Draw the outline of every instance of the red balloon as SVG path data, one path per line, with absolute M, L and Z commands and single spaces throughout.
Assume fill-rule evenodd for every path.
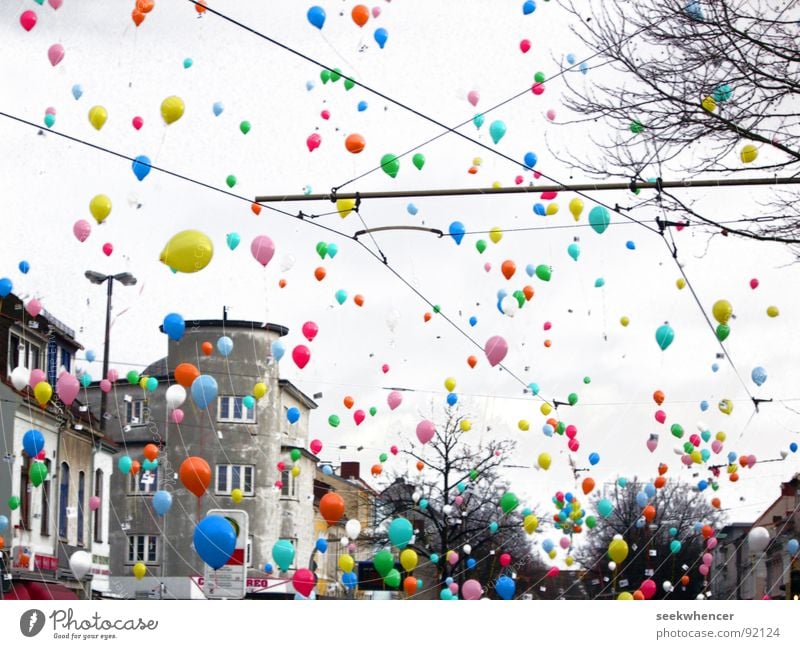
M 502 567 L 507 567 L 511 562 L 511 555 L 507 553 L 502 553 L 499 559 L 499 562 Z
M 302 328 L 302 332 L 304 336 L 309 341 L 313 341 L 317 334 L 319 330 L 317 324 L 311 321 L 308 321 L 303 324 Z
M 345 510 L 345 504 L 343 498 L 337 493 L 333 492 L 329 492 L 321 498 L 319 505 L 319 511 L 322 516 L 330 526 L 334 525 L 340 521 L 344 514 Z
M 301 568 L 296 571 L 292 579 L 292 583 L 296 591 L 305 597 L 309 596 L 315 586 L 316 580 L 314 573 L 310 570 L 305 568 Z
M 302 345 L 298 345 L 293 349 L 292 353 L 292 357 L 295 363 L 299 369 L 303 369 L 308 363 L 311 357 L 311 353 L 307 346 Z
M 655 595 L 657 588 L 656 583 L 651 579 L 647 579 L 641 583 L 639 589 L 643 594 L 645 599 L 651 599 Z
M 179 470 L 179 476 L 181 481 L 186 488 L 199 498 L 204 494 L 211 482 L 211 469 L 207 461 L 200 457 L 192 456 L 183 461 Z

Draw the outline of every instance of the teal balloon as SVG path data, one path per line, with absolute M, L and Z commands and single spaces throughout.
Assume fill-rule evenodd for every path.
M 244 397 L 243 397 L 242 401 L 243 405 L 246 409 L 252 409 L 255 405 L 255 399 L 252 395 L 248 395 Z
M 282 572 L 287 571 L 291 565 L 295 555 L 294 545 L 289 541 L 284 539 L 276 542 L 272 548 L 272 555 L 273 559 L 279 567 Z
M 391 523 L 389 527 L 388 534 L 389 539 L 393 546 L 397 547 L 399 549 L 404 549 L 408 544 L 413 536 L 413 527 L 410 521 L 404 518 L 396 518 Z
M 490 124 L 490 135 L 495 145 L 499 143 L 499 142 L 504 136 L 506 132 L 507 128 L 504 122 L 500 120 L 496 120 Z
M 597 510 L 601 517 L 606 518 L 610 516 L 613 511 L 613 504 L 607 499 L 601 499 L 597 505 Z
M 91 385 L 92 381 L 92 380 L 91 376 L 87 373 L 84 372 L 80 377 L 80 383 L 82 387 L 87 388 Z
M 670 550 L 673 554 L 677 554 L 681 550 L 682 546 L 681 542 L 677 539 L 673 539 L 670 543 Z
M 573 243 L 568 246 L 567 251 L 570 257 L 575 261 L 577 261 L 580 254 L 580 247 L 578 243 Z
M 485 120 L 485 119 L 484 115 L 480 114 L 476 114 L 473 118 L 473 124 L 476 126 L 477 130 L 481 128 Z
M 430 555 L 430 559 L 431 563 L 436 564 L 439 562 L 439 556 L 437 553 L 433 553 Z
M 235 250 L 238 245 L 239 245 L 241 238 L 238 233 L 233 232 L 226 235 L 226 240 L 227 244 L 230 250 Z
M 132 467 L 132 459 L 128 456 L 124 456 L 118 459 L 118 467 L 121 473 L 125 474 L 129 473 Z
M 589 214 L 589 222 L 591 226 L 598 234 L 602 234 L 608 227 L 610 222 L 610 216 L 606 208 L 600 205 L 593 207 Z
M 336 292 L 335 297 L 336 301 L 341 305 L 347 300 L 347 292 L 341 289 Z
M 657 329 L 655 335 L 657 343 L 661 350 L 666 350 L 673 342 L 675 335 L 674 330 L 668 324 L 664 324 Z
M 45 125 L 49 128 L 52 128 L 55 122 L 55 117 L 53 114 L 49 113 L 45 115 L 44 121 Z
M 158 387 L 158 380 L 154 377 L 148 377 L 146 383 L 146 387 L 147 391 L 151 392 L 155 391 Z
M 498 523 L 493 521 L 489 524 L 489 528 L 490 532 L 495 533 L 498 531 L 499 527 Z

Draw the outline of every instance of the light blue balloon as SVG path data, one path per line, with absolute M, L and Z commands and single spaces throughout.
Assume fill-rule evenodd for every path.
M 291 565 L 295 555 L 295 551 L 294 546 L 290 540 L 280 539 L 272 546 L 272 555 L 273 559 L 280 569 L 283 572 L 287 571 Z
M 542 430 L 544 435 L 548 437 L 552 437 L 555 431 L 554 427 L 550 424 L 544 424 Z
M 72 87 L 72 94 L 75 100 L 79 100 L 83 93 L 82 85 L 78 84 L 74 84 Z
M 641 517 L 636 520 L 636 527 L 638 528 L 642 528 L 645 526 L 646 522 L 645 517 Z
M 307 91 L 311 91 L 315 86 L 315 83 L 312 81 L 310 80 L 306 82 L 306 87 Z
M 236 532 L 230 521 L 220 515 L 210 515 L 199 522 L 195 528 L 193 536 L 193 542 L 196 551 L 203 561 L 216 570 L 224 566 L 231 557 L 234 551 L 236 543 Z
M 191 386 L 191 397 L 199 409 L 204 409 L 214 402 L 218 393 L 218 388 L 216 380 L 211 375 L 199 375 L 193 382 Z
M 719 369 L 719 364 L 715 363 L 713 363 L 711 367 L 712 370 L 715 374 Z
M 300 418 L 300 413 L 299 409 L 295 407 L 292 407 L 287 410 L 287 417 L 288 421 L 292 424 L 296 423 Z
M 648 497 L 646 493 L 644 492 L 638 492 L 636 496 L 636 501 L 638 506 L 641 507 L 647 506 L 646 505 L 648 501 Z
M 213 104 L 212 109 L 215 116 L 219 116 L 224 110 L 224 106 L 222 102 L 217 101 Z
M 767 374 L 764 368 L 759 366 L 754 368 L 751 373 L 751 378 L 757 386 L 761 386 L 767 379 Z
M 580 64 L 579 69 L 581 73 L 585 75 L 588 73 L 589 69 L 588 64 L 584 62 Z
M 328 546 L 328 540 L 321 538 L 316 541 L 315 547 L 318 552 L 323 553 L 327 552 Z
M 465 232 L 465 227 L 463 223 L 459 221 L 453 221 L 449 226 L 449 233 L 456 244 L 460 245 L 463 239 Z
M 800 542 L 796 539 L 793 538 L 788 541 L 786 546 L 789 553 L 793 555 L 797 554 L 800 547 Z M 0 531 L 2 531 L 2 526 L 0 526 Z M 7 526 L 7 519 L 6 524 Z
M 511 600 L 515 594 L 516 586 L 514 580 L 504 574 L 497 581 L 495 585 L 495 590 L 500 597 L 504 600 Z
M 333 475 L 333 470 L 331 466 L 326 464 L 327 465 L 323 465 L 322 470 L 322 471 L 324 475 L 329 476 Z
M 504 122 L 500 120 L 496 120 L 490 124 L 489 131 L 494 144 L 498 144 L 499 142 L 504 136 L 506 134 L 507 128 Z
M 574 65 L 576 61 L 576 58 L 574 54 L 570 53 L 566 55 L 566 60 L 569 65 Z
M 529 277 L 533 277 L 535 274 L 535 266 L 532 264 L 527 264 L 525 270 Z
M 96 358 L 96 353 L 92 350 L 87 350 L 86 353 L 86 358 L 88 362 L 94 362 Z
M 381 49 L 383 49 L 388 39 L 388 33 L 386 29 L 382 28 L 377 28 L 374 33 L 374 38 L 377 43 Z
M 705 411 L 708 410 L 709 406 L 709 405 L 708 401 L 704 400 L 702 402 L 701 400 L 700 407 L 701 411 Z
M 221 336 L 217 341 L 216 347 L 219 352 L 223 357 L 228 357 L 233 350 L 234 345 L 232 339 L 227 336 Z
M 409 203 L 406 208 L 408 213 L 413 216 L 417 214 L 418 213 L 418 209 L 413 203 Z
M 158 515 L 163 516 L 169 511 L 172 505 L 172 496 L 168 491 L 159 490 L 153 495 L 152 504 L 153 508 Z
M 648 498 L 652 498 L 654 497 L 656 493 L 656 489 L 654 485 L 651 483 L 649 483 L 645 486 L 644 491 Z
M 185 323 L 184 319 L 180 314 L 174 313 L 170 313 L 164 317 L 162 326 L 164 333 L 166 333 L 171 340 L 178 341 L 181 339 L 185 331 Z
M 406 547 L 413 536 L 413 527 L 410 521 L 401 517 L 393 520 L 390 525 L 388 531 L 388 537 L 393 546 L 403 550 Z
M 311 6 L 307 12 L 307 18 L 310 24 L 321 30 L 326 20 L 326 12 L 321 6 Z
M 285 346 L 283 342 L 279 340 L 276 340 L 271 343 L 271 352 L 273 357 L 276 361 L 280 361 L 284 354 L 286 350 Z
M 0 515 L 0 533 L 2 533 L 8 528 L 9 524 L 9 519 L 4 515 Z
M 545 539 L 542 543 L 542 548 L 545 552 L 549 553 L 550 551 L 554 549 L 554 542 L 550 539 Z
M 738 456 L 736 452 L 732 451 L 730 451 L 727 456 L 729 464 L 733 464 L 737 459 Z
M 445 582 L 448 586 L 453 583 L 454 583 L 454 581 L 452 577 L 447 577 L 445 581 Z

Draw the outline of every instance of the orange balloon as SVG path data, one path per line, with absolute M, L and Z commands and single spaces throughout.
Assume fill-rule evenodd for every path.
M 158 457 L 159 451 L 158 447 L 154 444 L 150 443 L 144 447 L 144 455 L 147 460 L 154 461 Z
M 369 9 L 364 5 L 357 5 L 351 10 L 351 15 L 354 23 L 360 27 L 362 27 L 368 22 L 370 14 Z
M 745 467 L 748 465 L 748 456 L 743 455 L 739 457 L 739 462 L 740 466 Z
M 654 400 L 657 405 L 662 405 L 665 399 L 665 395 L 664 394 L 661 390 L 658 390 L 654 392 L 653 397 Z
M 200 457 L 196 456 L 192 456 L 183 461 L 179 470 L 179 477 L 184 486 L 198 498 L 204 494 L 211 482 L 211 469 L 207 461 Z
M 516 269 L 516 265 L 514 261 L 510 260 L 505 260 L 502 264 L 501 269 L 502 273 L 507 280 L 510 280 L 515 273 Z
M 423 317 L 424 321 L 427 322 L 432 318 L 432 314 L 430 312 L 426 312 Z
M 325 277 L 326 275 L 326 271 L 324 267 L 317 267 L 314 272 L 315 277 L 318 281 L 322 281 Z
M 576 534 L 580 534 L 582 531 L 582 526 L 578 525 L 573 526 L 573 530 Z
M 546 339 L 544 342 L 544 346 L 548 348 L 551 347 L 552 343 L 550 339 Z
M 187 389 L 191 388 L 193 381 L 200 376 L 200 372 L 197 367 L 189 363 L 181 363 L 174 369 L 174 377 L 178 384 Z
M 590 477 L 586 477 L 582 483 L 582 487 L 583 493 L 587 495 L 594 489 L 595 485 L 595 481 Z
M 472 166 L 468 169 L 468 173 L 473 175 L 477 174 L 478 170 L 478 167 L 476 166 Z
M 407 576 L 403 582 L 403 587 L 404 591 L 407 596 L 412 596 L 416 592 L 418 585 L 417 579 L 412 576 Z
M 285 288 L 287 284 L 287 281 L 284 279 L 280 279 L 278 284 L 280 288 Z
M 213 353 L 213 346 L 211 342 L 206 341 L 201 344 L 201 349 L 204 355 L 209 356 Z
M 256 203 L 252 203 L 251 206 L 251 210 L 255 215 L 259 215 L 261 213 L 262 207 L 260 204 Z
M 728 475 L 731 482 L 737 482 L 739 479 L 739 474 L 735 472 Z
M 658 467 L 658 471 L 659 475 L 664 475 L 668 470 L 668 465 L 664 463 L 660 463 Z
M 416 467 L 418 471 L 422 471 L 424 467 L 424 463 L 422 461 L 418 461 L 416 464 Z
M 711 505 L 715 508 L 719 509 L 721 507 L 721 503 L 720 499 L 715 497 L 711 501 Z
M 713 535 L 713 528 L 709 525 L 704 525 L 701 530 L 702 536 L 706 539 L 711 538 Z
M 143 22 L 145 18 L 145 14 L 138 10 L 139 9 L 134 9 L 131 15 L 133 21 L 137 27 Z
M 535 293 L 533 287 L 527 285 L 522 289 L 524 295 L 526 299 L 526 301 L 530 301 L 534 295 Z
M 321 499 L 319 503 L 319 511 L 329 526 L 334 525 L 340 521 L 344 514 L 345 510 L 345 504 L 343 499 L 338 493 L 332 492 L 327 492 Z
M 656 515 L 656 511 L 655 507 L 651 505 L 647 505 L 644 509 L 642 513 L 647 523 L 652 523 Z
M 470 367 L 473 368 L 476 366 L 477 362 L 477 358 L 473 355 L 472 355 L 468 357 L 467 362 Z
M 689 584 L 690 580 L 689 576 L 687 575 L 683 575 L 685 576 L 682 576 L 680 581 L 682 585 L 686 586 L 687 585 Z
M 360 153 L 365 147 L 366 142 L 363 136 L 354 132 L 353 134 L 348 135 L 345 141 L 345 146 L 347 150 L 351 153 L 356 154 Z
M 154 4 L 155 4 L 153 0 L 136 0 L 136 8 L 140 11 L 145 14 L 150 12 L 154 8 Z
M 343 403 L 346 408 L 349 409 L 354 405 L 354 401 L 353 397 L 349 396 L 345 396 L 343 400 Z
M 654 480 L 654 485 L 656 489 L 660 489 L 664 487 L 666 483 L 666 478 L 663 476 L 659 476 Z
M 634 600 L 643 600 L 645 599 L 644 595 L 641 590 L 638 590 L 634 591 L 633 596 Z
M 375 477 L 379 476 L 382 472 L 382 468 L 380 464 L 376 464 L 372 466 L 371 471 L 372 475 Z
M 201 14 L 205 12 L 206 10 L 206 0 L 198 0 L 197 4 L 195 6 L 197 13 Z
M 3 549 L 5 546 L 5 542 L 4 538 L 0 536 L 0 549 Z
M 546 422 L 548 424 L 554 428 L 555 429 L 559 428 L 558 427 L 558 422 L 557 420 L 553 418 L 549 418 Z
M 136 475 L 140 470 L 141 466 L 139 461 L 138 460 L 134 460 L 131 465 L 130 472 L 131 474 Z
M 356 305 L 360 307 L 363 306 L 364 302 L 364 298 L 362 295 L 358 294 L 354 296 L 354 301 Z

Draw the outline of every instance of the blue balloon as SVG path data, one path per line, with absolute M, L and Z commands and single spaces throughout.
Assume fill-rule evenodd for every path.
M 708 482 L 705 480 L 700 480 L 697 485 L 699 491 L 704 491 L 708 486 Z
M 218 350 L 223 357 L 229 356 L 233 349 L 233 342 L 231 338 L 227 336 L 221 336 L 217 341 L 216 345 Z
M 527 152 L 524 156 L 524 162 L 527 167 L 532 168 L 537 164 L 538 158 L 536 154 L 532 152 Z
M 2 515 L 0 515 L 0 533 L 2 533 L 7 529 L 9 524 L 9 520 L 6 516 Z
M 409 203 L 406 208 L 408 213 L 413 216 L 417 214 L 418 213 L 418 209 L 413 203 Z
M 273 357 L 276 361 L 280 361 L 285 353 L 285 346 L 283 342 L 279 340 L 276 340 L 271 343 L 271 352 Z
M 165 334 L 167 334 L 170 339 L 177 341 L 181 339 L 185 331 L 185 322 L 183 317 L 176 313 L 171 313 L 164 317 L 162 328 Z
M 327 465 L 323 465 L 322 470 L 322 471 L 324 475 L 329 476 L 333 475 L 333 470 L 331 466 L 326 464 Z
M 453 583 L 454 583 L 454 581 L 452 577 L 447 577 L 445 581 L 445 582 L 448 586 Z
M 172 505 L 172 496 L 168 491 L 159 490 L 153 495 L 152 504 L 153 508 L 158 515 L 163 516 L 168 512 Z
M 792 442 L 789 446 L 790 451 L 794 453 L 795 452 L 797 452 L 798 448 L 798 444 L 794 442 Z
M 536 3 L 532 0 L 527 0 L 523 3 L 522 10 L 524 15 L 529 15 L 533 13 L 536 8 Z
M 311 91 L 315 86 L 315 85 L 313 81 L 310 80 L 306 82 L 306 87 L 307 91 Z
M 8 296 L 11 292 L 13 288 L 13 282 L 8 278 L 0 278 L 0 298 L 4 298 Z
M 652 483 L 648 483 L 645 487 L 644 489 L 645 493 L 648 497 L 648 498 L 652 498 L 654 497 L 656 493 L 656 489 L 654 485 Z
M 568 502 L 572 502 L 572 501 L 574 498 L 573 494 L 571 492 L 567 492 L 564 496 L 565 501 Z
M 223 103 L 218 101 L 213 104 L 212 109 L 215 116 L 219 116 L 224 110 L 224 106 Z
M 466 564 L 467 569 L 473 569 L 477 563 L 475 559 L 471 557 L 467 559 Z
M 220 515 L 209 515 L 198 523 L 194 530 L 193 539 L 194 547 L 201 559 L 215 570 L 220 568 L 226 564 L 233 554 L 236 543 L 236 531 L 230 521 Z
M 357 585 L 357 577 L 355 573 L 351 572 L 347 572 L 342 574 L 341 580 L 343 585 L 348 589 L 353 590 Z
M 764 368 L 759 366 L 753 369 L 751 373 L 751 378 L 757 386 L 761 386 L 767 379 L 767 374 Z
M 626 242 L 626 248 L 630 250 L 634 250 L 636 249 L 635 242 L 629 240 L 629 241 Z
M 460 245 L 464 236 L 465 232 L 465 227 L 463 223 L 459 221 L 453 221 L 449 226 L 449 233 L 457 245 Z
M 700 407 L 701 411 L 705 411 L 709 408 L 709 404 L 708 401 L 704 400 L 702 402 L 701 400 Z
M 511 600 L 515 593 L 516 585 L 513 579 L 505 575 L 504 575 L 499 578 L 495 584 L 495 590 L 500 597 L 505 600 Z
M 198 408 L 203 409 L 207 408 L 217 398 L 218 388 L 216 380 L 211 375 L 199 375 L 193 382 L 191 386 L 191 396 Z
M 476 317 L 475 316 L 472 316 L 469 318 L 469 322 L 470 326 L 474 327 L 477 323 L 478 321 Z
M 639 507 L 643 507 L 647 504 L 648 500 L 648 495 L 644 492 L 638 492 L 636 496 L 636 500 L 637 504 Z
M 579 68 L 580 72 L 584 74 L 585 75 L 587 74 L 589 69 L 588 65 L 584 62 L 580 64 Z
M 545 539 L 542 543 L 542 548 L 544 551 L 549 553 L 553 548 L 554 550 L 554 542 L 550 539 Z
M 589 461 L 591 465 L 595 465 L 600 461 L 600 457 L 598 453 L 594 452 L 589 455 Z
M 713 363 L 711 367 L 712 371 L 716 373 L 719 369 L 719 365 L 717 363 Z
M 288 421 L 292 424 L 296 423 L 300 418 L 300 412 L 298 408 L 294 407 L 290 407 L 287 411 L 287 417 Z
M 738 456 L 736 452 L 732 451 L 730 451 L 727 456 L 728 462 L 729 464 L 733 464 L 736 460 Z
M 570 53 L 566 55 L 566 60 L 569 65 L 573 65 L 575 63 L 576 59 L 575 55 L 571 53 Z
M 800 544 L 797 539 L 793 539 L 788 540 L 786 548 L 789 553 L 793 555 L 797 553 L 800 548 Z M 0 527 L 0 532 L 2 529 Z M 7 526 L 7 519 L 6 524 Z
M 646 522 L 645 517 L 641 517 L 636 520 L 636 527 L 638 528 L 642 528 L 645 526 Z
M 20 261 L 18 267 L 21 273 L 26 274 L 28 273 L 30 269 L 30 263 L 24 260 Z
M 539 203 L 535 203 L 533 207 L 533 210 L 536 215 L 542 216 L 546 216 L 546 210 L 543 204 Z
M 271 574 L 274 572 L 274 568 L 272 564 L 267 562 L 264 566 L 264 572 L 267 574 Z
M 132 164 L 132 169 L 134 174 L 140 182 L 150 173 L 151 167 L 151 161 L 149 157 L 144 155 L 140 155 L 135 158 Z
M 315 27 L 321 30 L 325 22 L 326 16 L 326 12 L 322 7 L 318 6 L 313 6 L 308 9 L 307 16 L 308 21 Z
M 528 277 L 533 277 L 535 274 L 535 266 L 532 264 L 528 264 L 525 269 L 526 273 L 530 276 Z
M 73 96 L 77 101 L 82 96 L 83 92 L 82 86 L 79 84 L 74 84 L 72 87 L 72 92 Z
M 368 108 L 368 104 L 367 102 L 362 100 L 358 103 L 357 108 L 359 112 L 363 112 L 364 111 Z
M 96 358 L 96 353 L 92 350 L 87 350 L 85 356 L 86 354 L 86 360 L 89 362 L 94 362 Z
M 291 541 L 284 539 L 280 539 L 272 546 L 272 557 L 282 572 L 287 571 L 291 565 L 295 555 L 295 551 L 293 543 Z
M 328 546 L 328 540 L 321 538 L 316 541 L 315 547 L 318 552 L 323 553 L 327 552 Z
M 458 399 L 457 395 L 454 393 L 449 393 L 447 396 L 446 401 L 449 406 L 453 406 L 457 403 Z
M 42 433 L 36 429 L 30 429 L 24 434 L 22 442 L 24 451 L 31 459 L 36 458 L 39 452 L 43 450 L 45 445 L 45 439 Z
M 374 33 L 374 38 L 377 43 L 381 49 L 383 49 L 388 38 L 388 33 L 386 29 L 382 28 L 377 28 Z

